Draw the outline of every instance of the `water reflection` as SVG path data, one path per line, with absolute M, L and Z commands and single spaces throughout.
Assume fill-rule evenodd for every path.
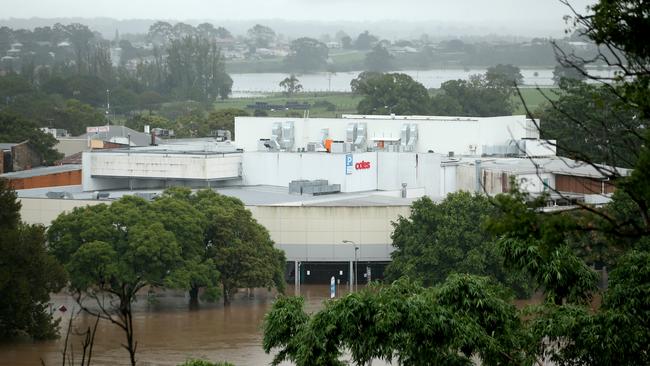
M 261 347 L 263 317 L 270 307 L 276 293 L 257 288 L 250 298 L 246 292 L 238 293 L 229 308 L 219 303 L 213 304 L 201 303 L 199 309 L 191 311 L 188 298 L 181 294 L 165 294 L 152 304 L 143 296 L 135 306 L 134 326 L 138 345 L 138 365 L 176 365 L 190 358 L 201 358 L 213 361 L 226 360 L 237 365 L 262 365 L 271 363 L 272 356 L 265 354 Z M 0 344 L 0 365 L 5 366 L 39 365 L 42 358 L 46 365 L 61 364 L 61 351 L 63 347 L 63 339 L 52 341 L 39 342 L 23 341 Z M 93 355 L 93 365 L 128 365 L 128 354 L 120 345 L 124 336 L 119 328 L 100 320 Z M 310 312 L 319 309 L 323 300 L 329 297 L 329 285 L 301 285 L 301 291 L 306 299 L 306 307 Z M 64 313 L 56 312 L 62 319 L 62 332 L 65 333 L 65 327 L 75 305 L 74 300 L 66 295 L 60 294 L 52 297 L 55 309 L 64 304 L 68 311 Z M 95 319 L 83 314 L 77 317 L 73 323 L 80 331 L 92 324 Z M 80 340 L 72 343 L 78 355 L 81 346 Z M 294 288 L 288 285 L 287 294 L 294 294 Z M 348 292 L 343 285 L 341 295 Z

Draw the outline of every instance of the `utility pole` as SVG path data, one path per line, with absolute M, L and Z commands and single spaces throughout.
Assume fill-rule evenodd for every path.
M 357 292 L 358 290 L 358 252 L 360 248 L 359 247 L 355 242 L 348 240 L 343 240 L 342 242 L 346 244 L 352 244 L 354 248 L 354 271 L 353 269 L 354 274 L 353 281 L 351 281 L 350 289 L 352 290 L 352 284 L 354 284 L 354 291 Z
M 106 91 L 106 113 L 107 125 L 110 125 L 110 91 L 108 88 Z

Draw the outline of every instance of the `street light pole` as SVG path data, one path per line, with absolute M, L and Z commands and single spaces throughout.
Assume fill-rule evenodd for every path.
M 349 240 L 343 240 L 342 242 L 346 244 L 352 244 L 354 248 L 354 282 L 353 280 L 354 287 L 354 291 L 357 292 L 358 290 L 358 250 L 360 249 L 358 245 L 354 242 Z

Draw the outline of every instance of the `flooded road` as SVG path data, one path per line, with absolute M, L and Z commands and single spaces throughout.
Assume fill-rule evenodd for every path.
M 199 309 L 189 309 L 189 299 L 180 294 L 168 294 L 158 298 L 157 304 L 152 304 L 141 298 L 135 307 L 134 325 L 136 338 L 138 342 L 137 358 L 139 365 L 176 365 L 194 357 L 213 361 L 229 361 L 237 366 L 254 365 L 269 365 L 273 356 L 265 354 L 262 348 L 262 326 L 265 313 L 270 309 L 275 293 L 258 288 L 251 299 L 244 293 L 238 293 L 229 308 L 220 303 L 212 304 L 201 303 Z M 59 340 L 39 342 L 24 341 L 9 343 L 0 343 L 0 366 L 40 365 L 42 358 L 46 366 L 61 365 L 61 353 L 64 342 L 63 337 Z M 120 346 L 125 334 L 116 326 L 100 320 L 92 358 L 92 365 L 128 365 L 128 353 Z M 301 292 L 305 297 L 308 311 L 318 310 L 324 299 L 329 297 L 329 285 L 301 285 Z M 62 335 L 64 336 L 68 321 L 75 304 L 73 299 L 64 295 L 56 295 L 51 299 L 55 306 L 65 305 L 68 310 L 62 316 Z M 85 330 L 95 319 L 80 314 L 74 321 L 76 328 Z M 75 354 L 79 357 L 81 346 L 80 339 L 76 339 L 72 344 Z M 294 288 L 288 285 L 286 294 L 294 294 Z M 343 295 L 346 289 L 341 289 Z

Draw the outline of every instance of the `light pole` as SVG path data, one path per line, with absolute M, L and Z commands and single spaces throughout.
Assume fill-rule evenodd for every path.
M 358 280 L 358 255 L 357 253 L 359 249 L 359 247 L 355 242 L 348 240 L 343 240 L 342 242 L 346 244 L 352 244 L 354 248 L 354 279 L 353 281 L 355 293 L 358 289 L 358 284 L 357 286 Z M 352 290 L 352 285 L 351 288 Z

